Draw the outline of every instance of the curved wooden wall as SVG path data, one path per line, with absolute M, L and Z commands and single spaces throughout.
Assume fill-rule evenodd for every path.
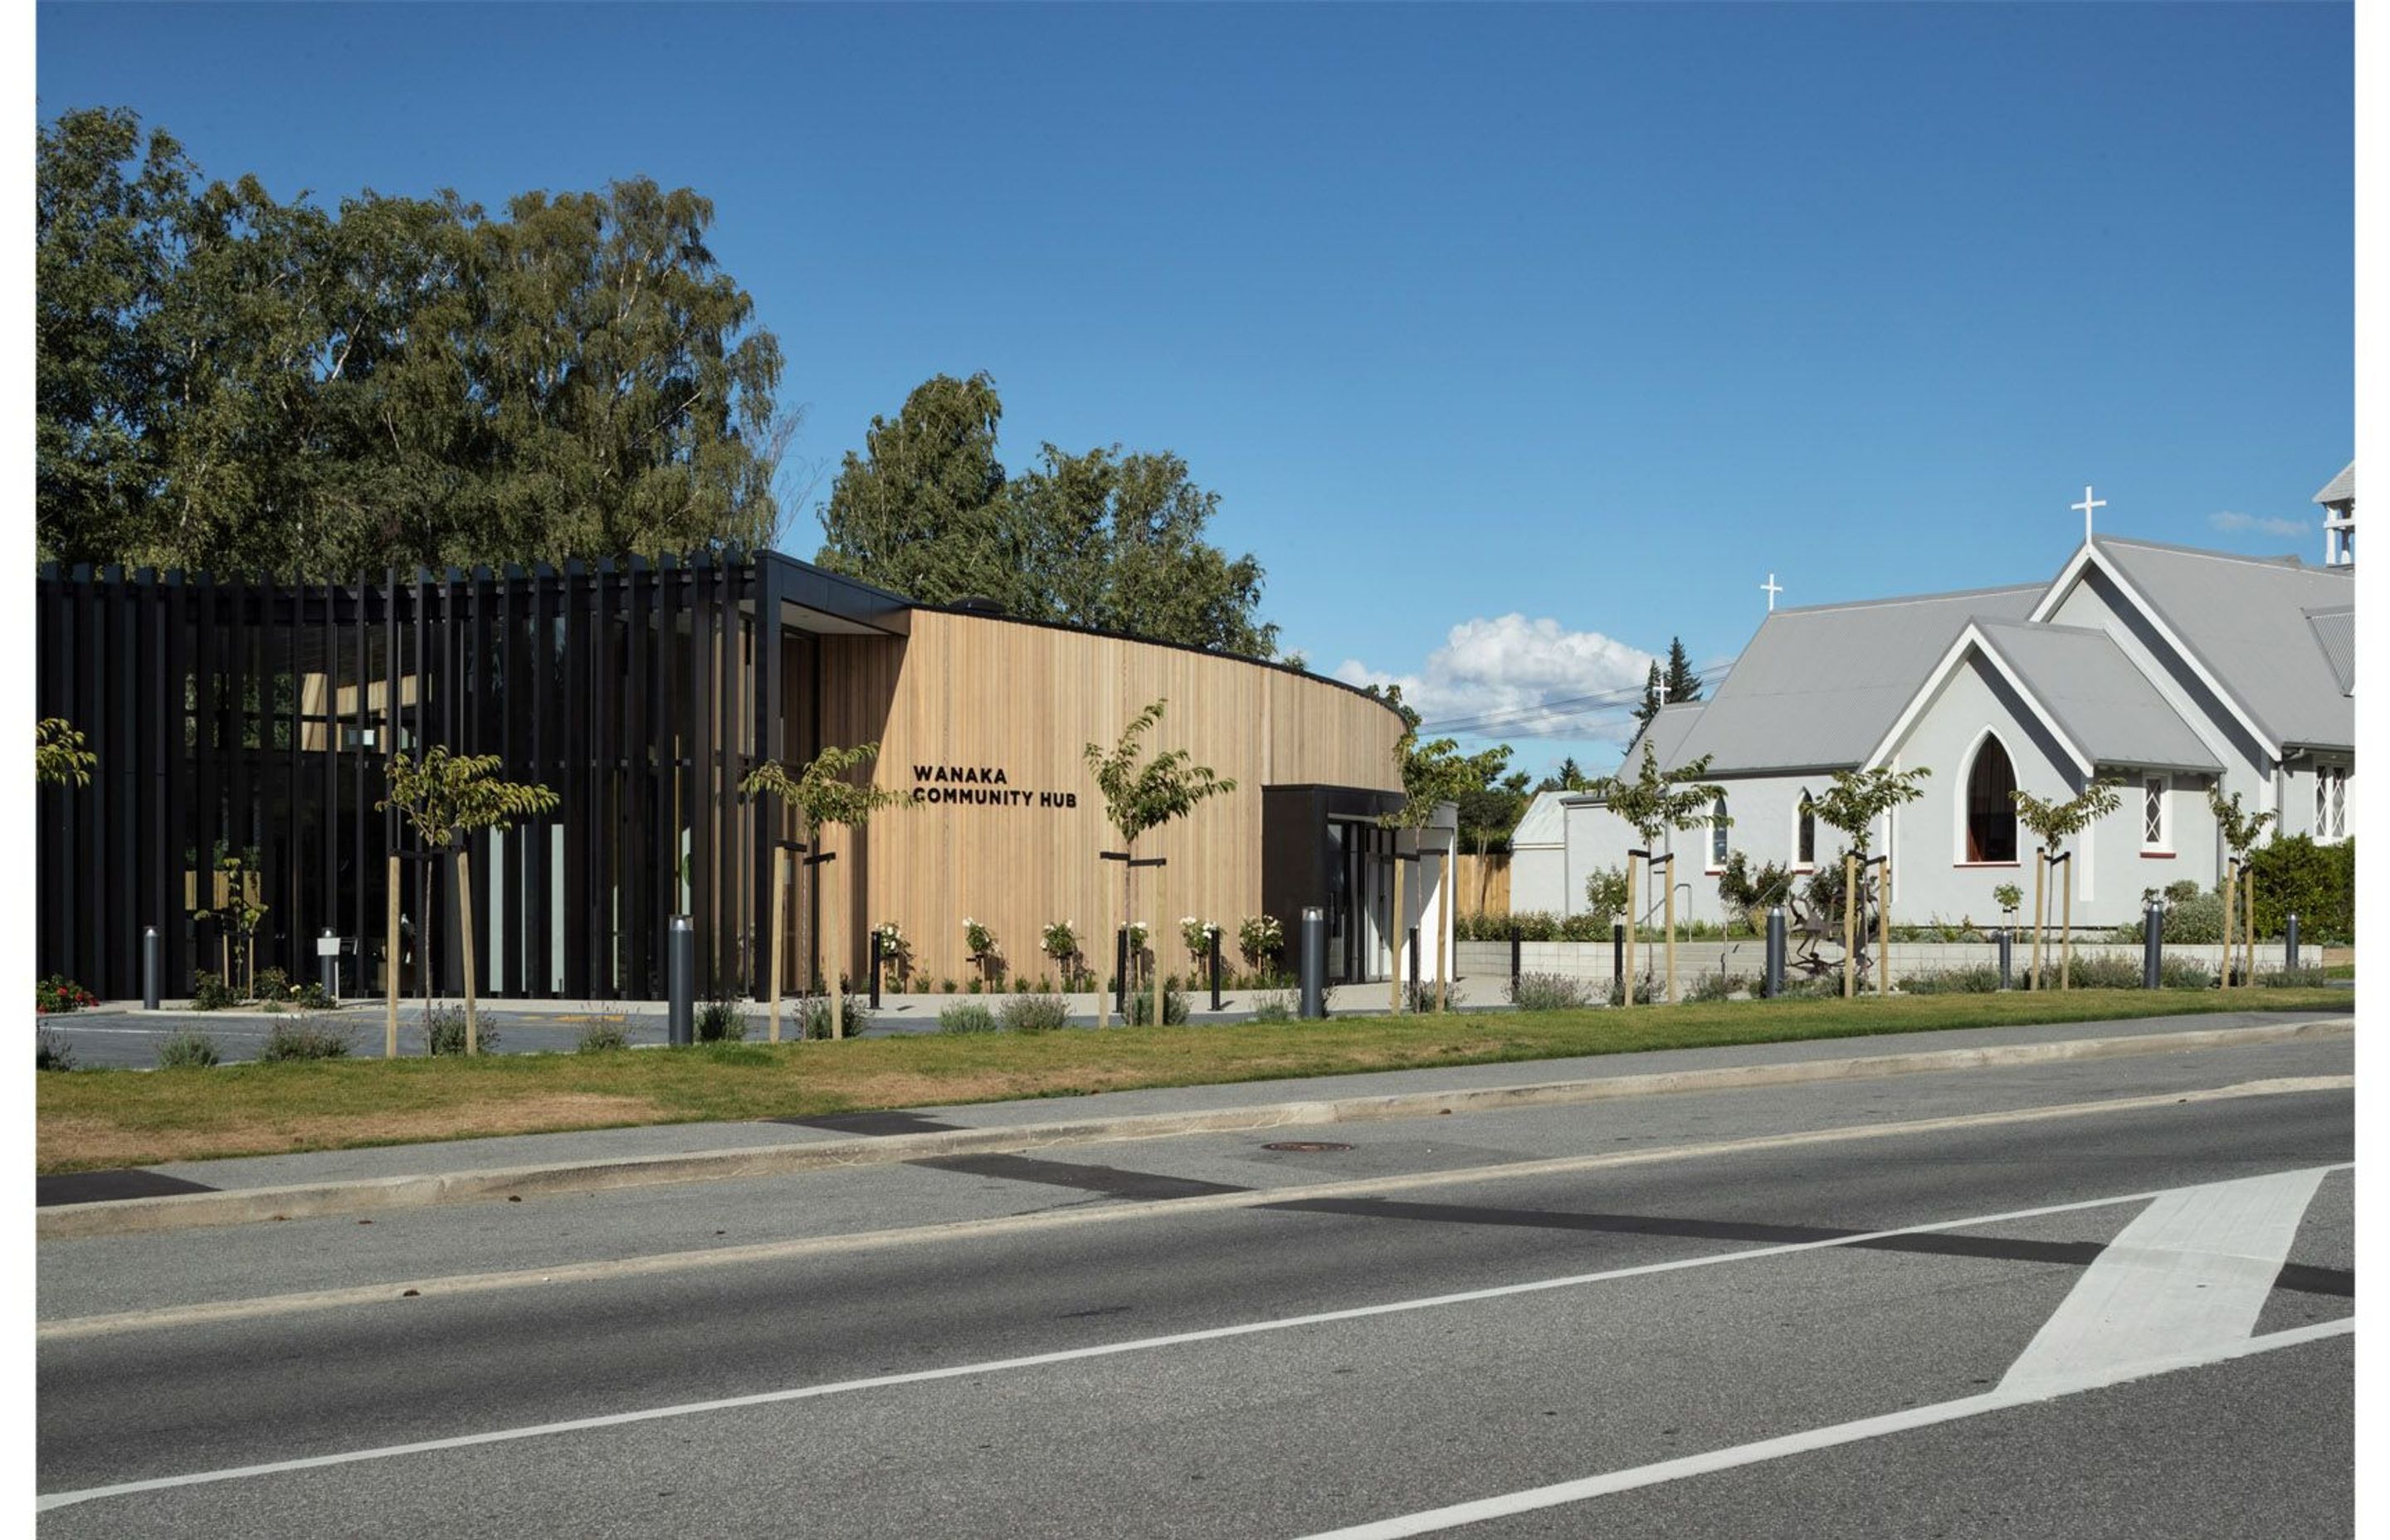
M 1238 786 L 1139 841 L 1137 855 L 1167 857 L 1167 867 L 1138 871 L 1137 918 L 1156 926 L 1162 967 L 1183 972 L 1190 964 L 1176 932 L 1182 916 L 1207 918 L 1233 929 L 1261 908 L 1263 786 L 1296 783 L 1399 790 L 1394 752 L 1402 724 L 1386 705 L 1334 684 L 1228 657 L 977 615 L 914 610 L 909 639 L 823 636 L 820 739 L 829 744 L 880 743 L 875 784 L 970 800 L 925 802 L 880 815 L 858 836 L 829 839 L 838 857 L 825 871 L 826 926 L 852 977 L 862 980 L 867 926 L 894 919 L 909 939 L 918 979 L 969 978 L 962 923 L 967 916 L 989 927 L 1012 969 L 1033 977 L 1056 971 L 1039 948 L 1046 923 L 1070 920 L 1086 943 L 1123 918 L 1123 866 L 1099 858 L 1119 845 L 1083 754 L 1088 741 L 1111 747 L 1126 723 L 1153 699 L 1167 700 L 1163 721 L 1145 737 L 1148 751 L 1180 748 Z M 922 780 L 923 767 L 987 776 L 985 780 Z

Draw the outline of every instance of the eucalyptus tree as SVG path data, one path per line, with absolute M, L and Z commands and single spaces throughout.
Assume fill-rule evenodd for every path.
M 1847 999 L 1856 993 L 1856 958 L 1864 943 L 1859 890 L 1870 879 L 1861 868 L 1868 864 L 1875 823 L 1895 808 L 1923 796 L 1922 781 L 1930 776 L 1930 766 L 1903 771 L 1881 766 L 1870 769 L 1835 772 L 1826 791 L 1809 802 L 1813 816 L 1844 834 L 1843 896 L 1844 915 L 1844 995 Z M 1876 896 L 1882 946 L 1888 946 L 1888 881 L 1884 892 Z M 1880 990 L 1889 992 L 1889 969 L 1878 956 Z
M 1587 789 L 1638 833 L 1645 860 L 1665 833 L 1728 824 L 1732 821 L 1715 810 L 1724 789 L 1699 779 L 1708 772 L 1712 757 L 1706 754 L 1671 770 L 1662 770 L 1649 735 L 1644 736 L 1641 762 L 1632 778 L 1616 774 L 1593 781 Z M 1674 969 L 1675 922 L 1673 851 L 1666 857 L 1672 870 L 1664 892 L 1666 939 L 1664 963 L 1666 970 L 1665 997 L 1673 1004 L 1676 995 Z M 1629 851 L 1627 869 L 1629 893 L 1625 942 L 1631 956 L 1637 944 L 1636 882 L 1637 852 Z M 1621 1007 L 1632 1006 L 1634 980 L 1621 982 Z
M 877 812 L 910 803 L 905 793 L 852 778 L 857 770 L 867 770 L 880 752 L 877 742 L 850 747 L 826 746 L 793 776 L 779 761 L 765 759 L 739 782 L 745 795 L 775 797 L 795 818 L 798 848 L 818 862 L 820 831 L 829 828 L 863 828 Z M 782 975 L 782 895 L 788 882 L 786 852 L 776 850 L 770 994 L 771 1041 L 779 1041 Z M 842 1038 L 844 982 L 834 948 L 825 948 L 832 959 L 829 984 L 831 1038 Z M 820 915 L 815 914 L 807 927 L 808 935 L 820 934 Z
M 1103 798 L 1108 819 L 1122 839 L 1124 859 L 1124 920 L 1134 922 L 1137 841 L 1142 835 L 1181 818 L 1206 799 L 1234 791 L 1238 783 L 1193 762 L 1188 751 L 1172 749 L 1145 757 L 1141 739 L 1163 719 L 1166 699 L 1155 699 L 1128 723 L 1111 750 L 1094 742 L 1086 743 L 1083 755 Z M 1153 1021 L 1157 1026 L 1165 1020 L 1163 978 L 1158 966 L 1153 971 Z M 1105 1023 L 1108 997 L 1099 994 L 1099 1025 Z M 1127 972 L 1133 973 L 1138 960 L 1132 950 Z M 1126 993 L 1130 980 L 1124 972 L 1121 986 Z
M 2065 841 L 2115 811 L 2121 803 L 2119 776 L 2092 779 L 2074 797 L 2061 801 L 2047 801 L 2019 788 L 2011 793 L 2019 822 L 2034 832 L 2039 841 L 2036 855 L 2035 931 L 2031 973 L 2032 988 L 2040 989 L 2049 871 L 2061 857 Z M 2065 918 L 2062 924 L 2061 989 L 2071 985 L 2071 861 L 2070 878 L 2060 890 L 2064 898 Z
M 2225 913 L 2220 987 L 2229 987 L 2232 975 L 2236 915 L 2246 917 L 2239 922 L 2242 945 L 2249 963 L 2243 978 L 2254 979 L 2255 955 L 2255 873 L 2250 857 L 2277 816 L 2272 812 L 2243 811 L 2242 794 L 2236 791 L 2228 798 L 2212 786 L 2206 795 L 2221 838 L 2233 854 L 2220 881 Z
M 545 785 L 502 780 L 503 759 L 496 755 L 459 756 L 435 744 L 418 761 L 402 750 L 385 766 L 388 789 L 377 810 L 397 809 L 426 853 L 451 854 L 459 907 L 466 1015 L 466 1054 L 478 1054 L 476 962 L 468 839 L 475 832 L 506 830 L 520 820 L 550 814 L 559 805 L 557 794 Z M 394 853 L 390 860 L 388 1004 L 386 1056 L 396 1057 L 397 958 L 399 859 Z

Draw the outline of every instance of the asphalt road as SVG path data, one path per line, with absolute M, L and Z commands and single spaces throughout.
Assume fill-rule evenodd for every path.
M 2353 1278 L 2353 1097 L 2344 1087 L 2203 1098 L 2201 1089 L 2349 1073 L 2345 1042 L 1451 1118 L 1320 1131 L 1353 1149 L 1283 1153 L 1222 1136 L 404 1216 L 43 1246 L 37 1479 L 53 1500 L 42 1529 L 61 1535 L 766 1534 L 1248 1535 L 1387 1534 L 2323 1535 L 2351 1533 Z M 391 1282 L 369 1304 L 289 1301 L 232 1320 L 80 1327 L 92 1316 Z M 786 1255 L 708 1265 L 707 1248 L 761 1238 L 791 1241 Z M 576 1282 L 537 1285 L 539 1266 L 600 1263 Z M 1728 1137 L 1776 1139 L 1732 1153 L 1668 1153 Z M 453 1273 L 521 1272 L 506 1286 L 439 1282 Z M 887 1231 L 967 1220 L 977 1228 L 891 1238 Z

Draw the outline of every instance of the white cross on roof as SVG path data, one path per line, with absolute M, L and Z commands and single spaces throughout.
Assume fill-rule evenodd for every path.
M 2107 506 L 2106 501 L 2095 499 L 2092 494 L 2093 488 L 2087 483 L 2083 501 L 2070 507 L 2085 515 L 2085 537 L 2088 544 L 2092 537 L 2093 520 L 2093 510 Z

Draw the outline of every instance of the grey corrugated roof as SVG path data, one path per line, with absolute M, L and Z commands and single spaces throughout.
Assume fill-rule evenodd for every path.
M 2317 641 L 2340 685 L 2344 695 L 2353 694 L 2355 648 L 2353 607 L 2307 611 L 2307 619 Z
M 2279 744 L 2354 747 L 2352 703 L 2308 623 L 2307 610 L 2346 608 L 2353 603 L 2353 572 L 2347 567 L 2319 567 L 2101 536 L 2094 544 L 2242 708 Z
M 1512 852 L 1530 847 L 1557 847 L 1564 843 L 1564 815 L 1561 801 L 1565 792 L 1554 790 L 1536 793 L 1509 837 Z
M 2353 460 L 2320 491 L 2313 498 L 2314 503 L 2325 505 L 2345 501 L 2353 501 L 2355 497 L 2354 476 L 2354 464 Z
M 1640 762 L 1644 736 L 1651 736 L 1655 755 L 1663 769 L 1677 764 L 1677 751 L 1699 717 L 1707 701 L 1676 702 L 1663 706 L 1653 719 L 1630 742 L 1621 763 L 1620 774 L 1631 776 Z
M 2022 621 L 2047 587 L 2038 584 L 1848 604 L 1781 609 L 1771 613 L 1663 765 L 1671 768 L 1708 753 L 1714 774 L 1856 765 L 1875 747 L 1971 617 Z
M 1980 621 L 1977 627 L 1988 647 L 2022 678 L 2034 698 L 2056 718 L 2064 734 L 2098 765 L 2217 772 L 2224 767 L 2105 631 L 2095 628 Z

